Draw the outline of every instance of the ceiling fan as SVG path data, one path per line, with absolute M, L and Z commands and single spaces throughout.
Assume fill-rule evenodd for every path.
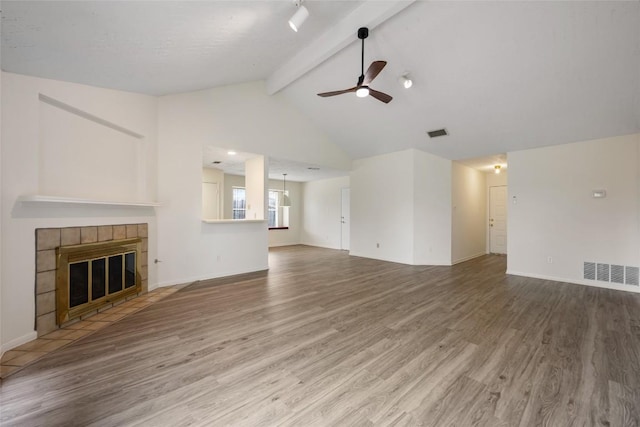
M 384 103 L 388 103 L 392 100 L 392 96 L 382 92 L 376 91 L 368 86 L 382 70 L 386 66 L 387 62 L 385 61 L 374 61 L 369 67 L 365 74 L 364 69 L 364 41 L 368 36 L 368 28 L 363 27 L 358 30 L 358 38 L 362 40 L 361 73 L 356 86 L 348 89 L 323 93 L 319 93 L 318 96 L 323 97 L 328 97 L 348 93 L 355 92 L 358 97 L 365 97 L 369 95 Z

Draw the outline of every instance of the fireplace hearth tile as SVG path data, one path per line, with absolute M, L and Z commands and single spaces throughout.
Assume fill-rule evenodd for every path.
M 63 228 L 61 231 L 61 245 L 64 246 L 76 245 L 81 243 L 80 232 L 80 227 L 70 227 L 68 228 Z
M 59 329 L 43 336 L 44 337 L 41 338 L 50 340 L 69 339 L 74 339 L 69 337 L 73 332 L 73 330 L 63 329 Z
M 5 378 L 9 376 L 11 374 L 19 370 L 21 368 L 16 366 L 0 365 L 0 378 Z
M 60 228 L 51 228 L 49 229 L 37 229 L 36 232 L 37 250 L 41 250 L 54 249 L 60 245 Z
M 10 361 L 27 353 L 27 351 L 22 351 L 14 349 L 6 352 L 2 355 L 1 363 L 4 364 L 8 363 Z
M 98 227 L 94 226 L 89 226 L 91 227 L 81 227 L 81 244 L 93 243 L 97 243 L 98 237 L 97 231 Z
M 77 330 L 72 330 L 70 334 L 68 335 L 67 335 L 66 339 L 76 340 L 92 333 L 94 331 L 90 330 L 83 329 L 79 329 Z
M 83 329 L 90 330 L 92 331 L 95 330 L 101 329 L 111 324 L 111 322 L 105 321 L 87 321 L 87 325 L 84 325 Z
M 36 293 L 40 294 L 48 292 L 55 291 L 56 285 L 56 279 L 55 270 L 37 273 L 36 280 Z
M 56 268 L 56 257 L 55 250 L 44 250 L 42 251 L 38 251 L 36 255 L 36 268 L 38 273 L 57 269 Z
M 22 367 L 38 359 L 47 354 L 47 352 L 33 351 L 28 351 L 21 355 L 10 360 L 6 362 L 3 360 L 2 364 L 5 365 Z

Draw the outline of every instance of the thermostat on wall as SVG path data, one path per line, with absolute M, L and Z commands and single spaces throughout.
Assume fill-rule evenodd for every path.
M 592 195 L 593 198 L 605 198 L 606 196 L 606 190 L 593 190 Z

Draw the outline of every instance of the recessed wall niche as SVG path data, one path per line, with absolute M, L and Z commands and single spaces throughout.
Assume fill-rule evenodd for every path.
M 39 98 L 39 172 L 38 193 L 44 195 L 105 200 L 134 201 L 142 198 L 144 186 L 144 136 L 104 119 L 65 103 L 41 94 Z

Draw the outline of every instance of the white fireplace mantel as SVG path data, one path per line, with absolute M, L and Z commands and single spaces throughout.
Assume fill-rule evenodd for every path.
M 40 195 L 22 195 L 17 198 L 18 202 L 26 203 L 45 204 L 65 204 L 88 205 L 101 205 L 116 206 L 139 207 L 145 208 L 152 207 L 160 207 L 162 203 L 149 201 L 121 201 L 99 200 L 76 198 Z

